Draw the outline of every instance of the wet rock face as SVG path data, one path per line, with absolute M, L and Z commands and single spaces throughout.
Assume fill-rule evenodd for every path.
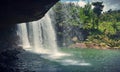
M 58 1 L 60 0 L 4 0 L 6 1 L 0 3 L 2 3 L 0 6 L 1 10 L 2 8 L 0 15 L 1 19 L 0 20 L 0 26 L 6 26 L 6 24 L 14 24 L 23 22 L 27 22 L 37 20 L 43 17 L 46 12 Z

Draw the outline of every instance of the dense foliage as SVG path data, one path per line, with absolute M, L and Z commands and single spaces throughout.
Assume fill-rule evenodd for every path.
M 57 3 L 55 7 L 53 7 L 54 11 L 56 16 L 55 15 L 56 23 L 56 29 L 58 33 L 58 38 L 64 38 L 65 34 L 66 36 L 64 41 L 69 40 L 73 42 L 74 43 L 79 42 L 83 41 L 81 42 L 89 43 L 93 43 L 101 45 L 106 46 L 109 48 L 120 48 L 120 10 L 113 10 L 111 9 L 106 12 L 102 12 L 102 10 L 104 7 L 104 5 L 102 5 L 102 2 L 95 2 L 91 4 L 89 3 L 87 4 L 83 7 L 81 7 L 73 3 L 59 3 L 61 2 Z M 93 4 L 94 8 L 92 10 L 92 6 Z M 101 7 L 99 7 L 95 5 L 99 5 Z M 76 37 L 76 38 L 74 41 L 73 39 Z M 81 37 L 82 35 L 82 39 Z

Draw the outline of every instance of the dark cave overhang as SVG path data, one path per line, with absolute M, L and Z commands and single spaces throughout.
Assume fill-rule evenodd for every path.
M 0 27 L 4 27 L 5 26 L 17 24 L 17 23 L 28 22 L 37 20 L 43 17 L 48 10 L 57 2 L 60 0 L 4 0 L 6 1 L 0 3 L 2 3 L 0 6 L 1 10 L 0 15 L 1 19 L 0 17 Z

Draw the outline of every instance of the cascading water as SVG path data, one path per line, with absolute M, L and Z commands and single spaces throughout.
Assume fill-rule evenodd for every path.
M 18 24 L 18 35 L 20 36 L 21 42 L 20 40 L 20 45 L 24 46 L 22 47 L 25 48 L 29 48 L 30 46 L 30 44 L 28 38 L 28 33 L 27 35 L 28 32 L 27 31 L 26 24 L 24 23 L 20 24 Z
M 52 16 L 54 16 L 54 12 L 51 8 L 50 11 L 41 19 L 40 20 L 27 23 L 18 24 L 18 33 L 21 39 L 22 45 L 24 49 L 26 49 L 25 46 L 29 46 L 28 47 L 31 52 L 38 53 L 44 53 L 46 54 L 41 56 L 41 57 L 51 60 L 58 62 L 59 62 L 64 65 L 90 65 L 89 63 L 85 63 L 83 59 L 79 61 L 74 60 L 72 54 L 68 54 L 60 52 L 58 49 L 56 41 L 56 36 L 53 25 L 56 22 L 53 22 L 54 20 L 52 22 L 51 17 Z M 70 58 L 67 59 L 65 59 L 67 58 L 63 59 L 65 56 Z M 72 57 L 68 57 L 70 56 Z
M 39 21 L 36 21 L 28 23 L 31 25 L 29 26 L 29 25 L 27 26 L 33 28 L 32 29 L 32 33 L 31 31 L 29 32 L 33 34 L 31 35 L 33 36 L 31 41 L 33 42 L 32 48 L 33 46 L 33 51 L 39 53 L 43 52 L 43 51 L 42 47 L 43 49 L 42 40 L 43 42 L 42 33 L 41 24 L 39 24 Z
M 57 52 L 57 50 L 56 37 L 53 26 L 52 25 L 51 20 L 49 16 L 49 12 L 50 13 L 49 11 L 41 20 L 30 22 L 28 24 L 26 23 L 18 24 L 18 33 L 21 38 L 22 44 L 23 44 L 23 48 L 25 48 L 25 46 L 31 47 L 34 52 L 40 53 L 44 51 L 46 50 L 44 49 L 47 49 L 53 52 Z

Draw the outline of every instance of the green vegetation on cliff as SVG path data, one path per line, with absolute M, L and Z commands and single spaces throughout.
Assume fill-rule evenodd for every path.
M 89 3 L 87 4 L 83 7 L 81 7 L 73 3 L 59 3 L 61 2 L 57 3 L 55 7 L 53 7 L 53 8 L 55 12 L 56 25 L 56 29 L 58 33 L 57 35 L 59 38 L 64 36 L 66 34 L 65 40 L 63 40 L 64 44 L 66 40 L 70 40 L 74 43 L 82 42 L 92 44 L 98 44 L 98 46 L 105 46 L 107 48 L 120 48 L 120 10 L 113 10 L 111 9 L 106 12 L 102 12 L 102 10 L 104 7 L 103 3 L 101 2 L 95 2 L 91 4 Z M 74 38 L 76 37 L 78 38 L 74 41 L 71 40 Z M 83 39 L 80 38 L 80 35 L 82 34 L 83 38 L 82 36 Z M 92 10 L 92 6 L 93 4 L 94 8 Z M 80 33 L 81 31 L 81 34 Z

